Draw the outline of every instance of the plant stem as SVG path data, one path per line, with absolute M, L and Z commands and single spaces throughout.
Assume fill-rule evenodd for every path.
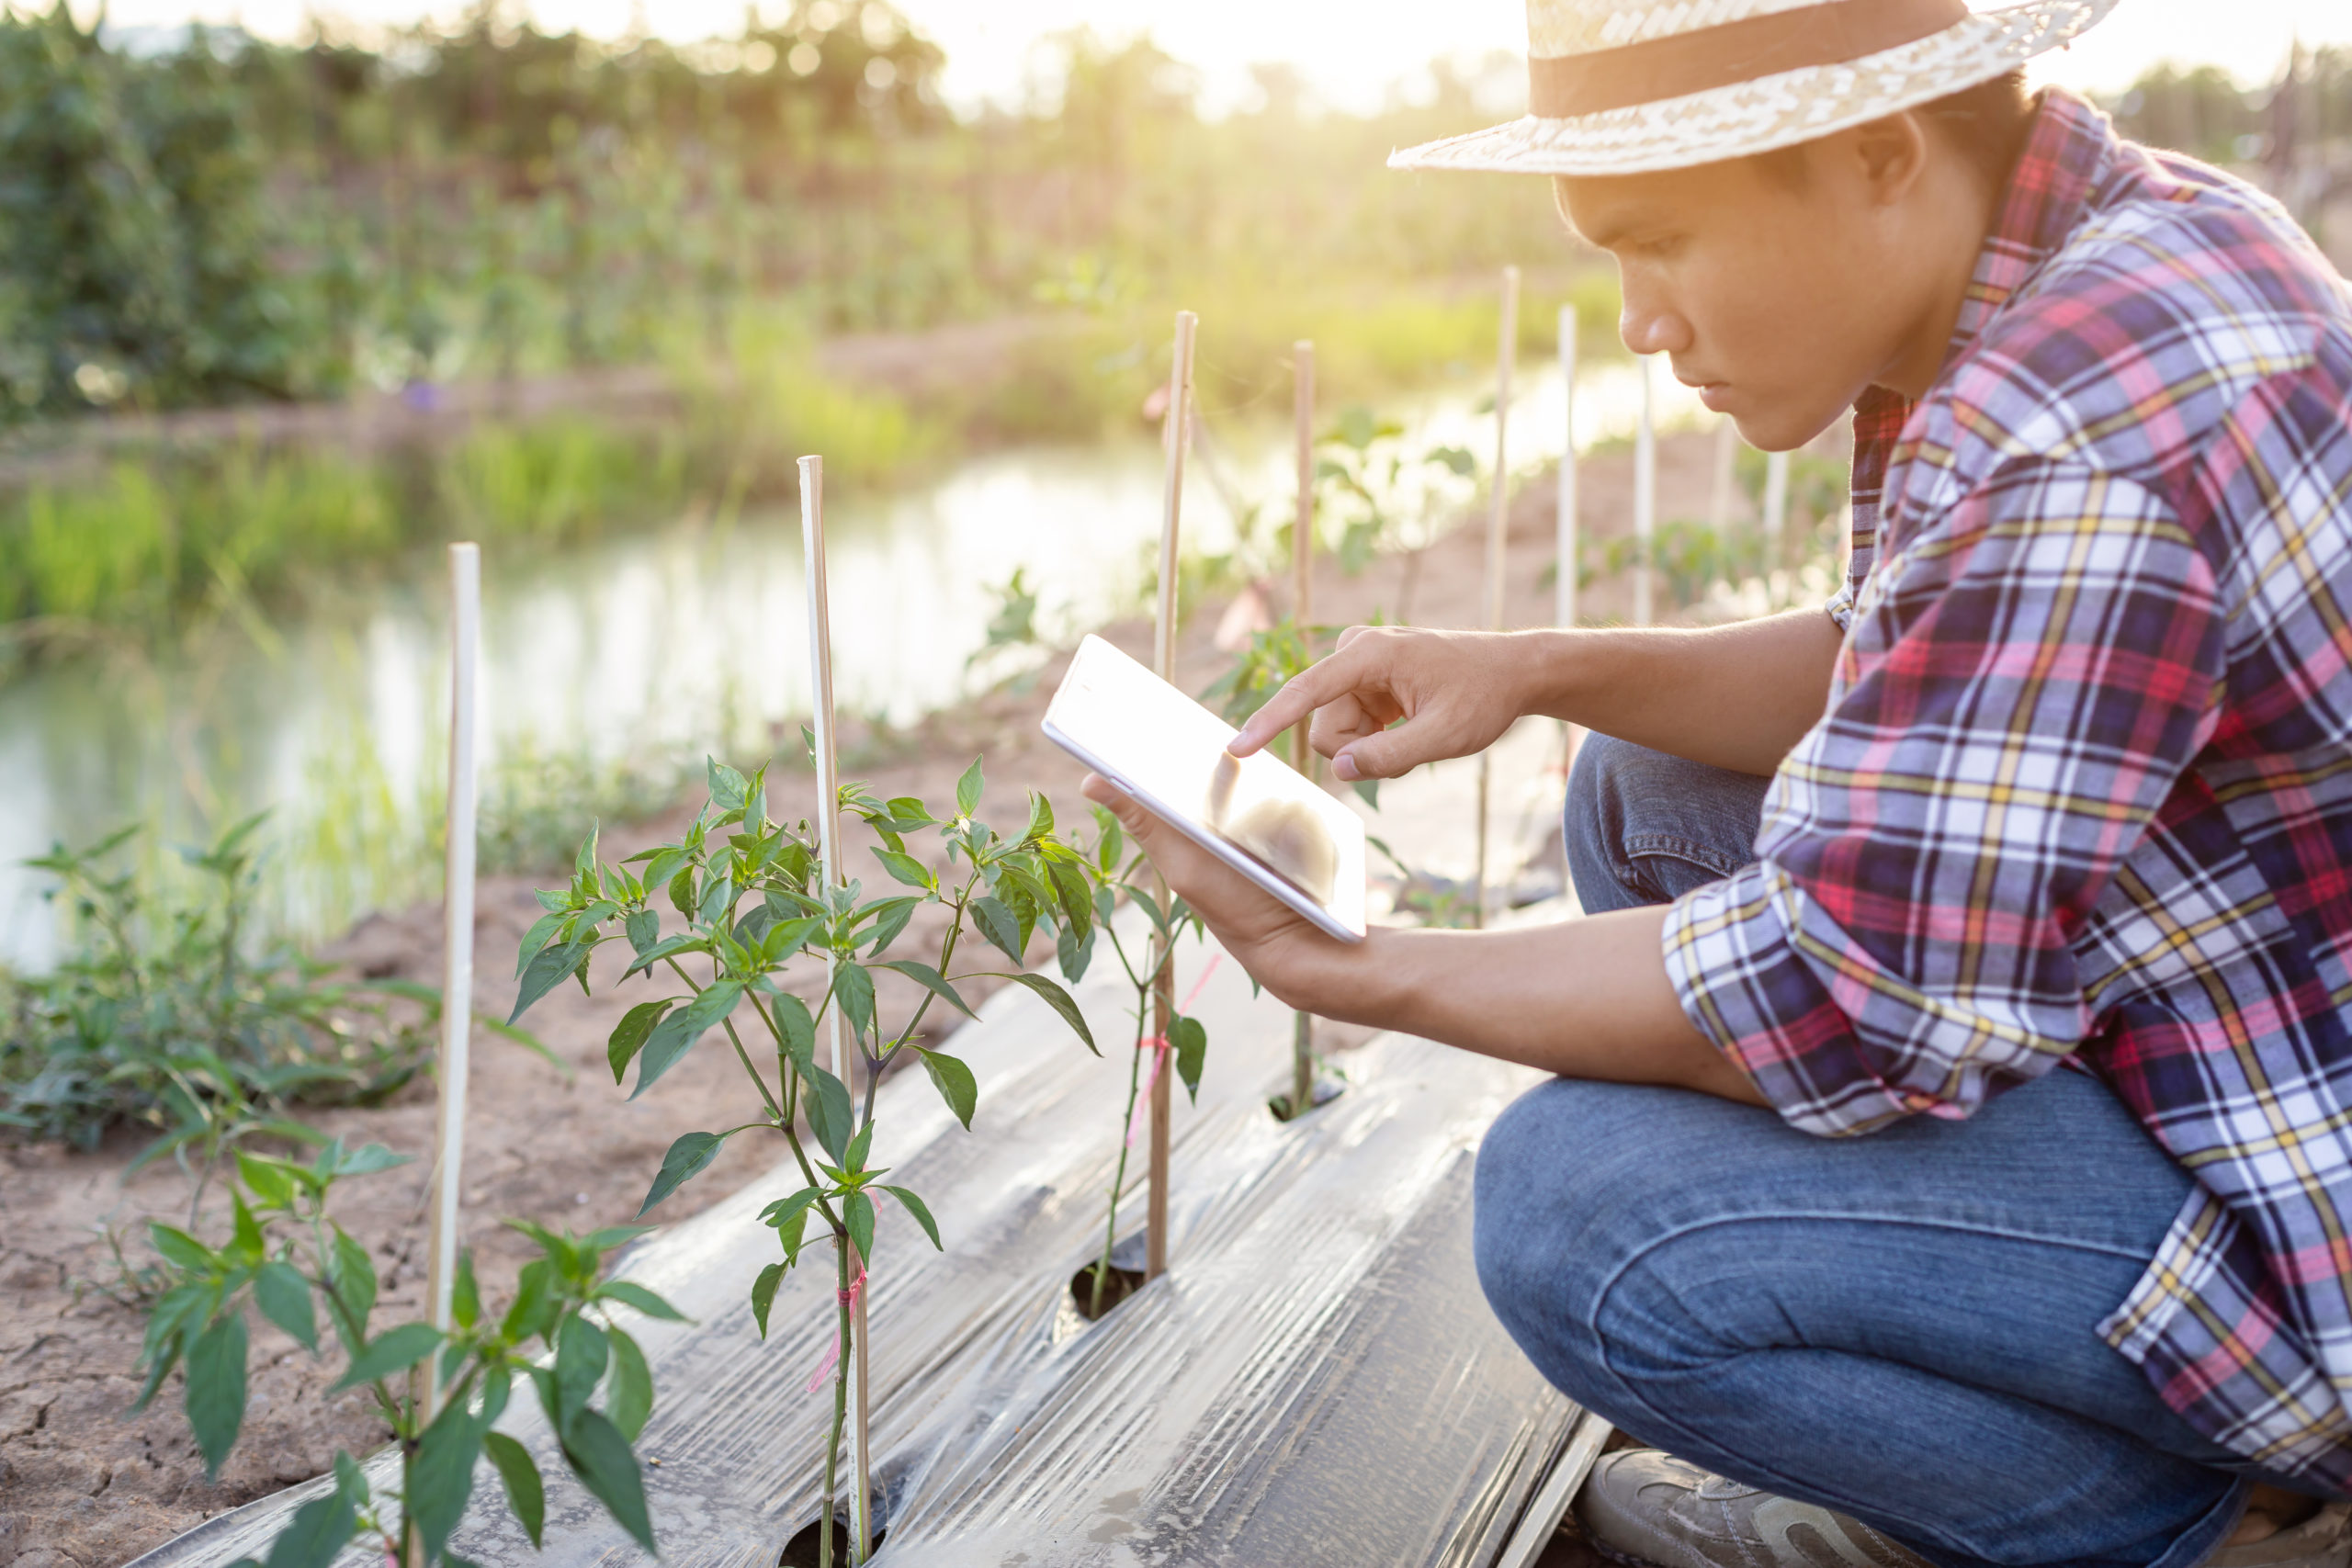
M 841 1346 L 835 1371 L 833 1412 L 825 1461 L 823 1503 L 820 1517 L 819 1548 L 820 1568 L 831 1568 L 833 1512 L 841 1450 L 847 1412 L 847 1372 L 853 1348 L 851 1341 L 853 1327 L 850 1308 L 849 1242 L 845 1234 L 837 1231 L 835 1238 L 837 1260 L 837 1333 Z
M 1137 987 L 1136 1026 L 1125 1106 L 1121 1123 L 1122 1143 L 1109 1200 L 1105 1240 L 1102 1254 L 1094 1271 L 1089 1315 L 1091 1319 L 1101 1316 L 1102 1295 L 1115 1244 L 1118 1210 L 1131 1145 L 1125 1131 L 1131 1127 L 1140 1083 L 1140 1068 L 1148 987 Z
M 752 1063 L 729 1017 L 721 1022 L 743 1069 L 754 1084 L 771 1113 L 781 1120 L 785 1112 Z M 698 987 L 673 957 L 665 961 L 698 998 L 705 987 Z

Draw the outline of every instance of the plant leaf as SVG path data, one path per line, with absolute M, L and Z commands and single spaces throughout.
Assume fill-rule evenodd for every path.
M 510 1506 L 536 1551 L 541 1548 L 545 1511 L 544 1483 L 527 1450 L 519 1441 L 503 1433 L 492 1432 L 485 1436 L 484 1446 L 502 1480 Z
M 471 1330 L 481 1316 L 479 1287 L 469 1250 L 460 1250 L 458 1255 L 455 1275 L 452 1283 L 452 1320 L 459 1330 Z
M 526 931 L 518 948 L 516 976 L 520 978 L 531 961 L 545 946 L 548 941 L 569 916 L 568 911 L 557 910 L 543 914 Z
M 1077 1004 L 1065 989 L 1046 976 L 1025 972 L 1007 974 L 1002 976 L 1028 988 L 1044 999 L 1096 1055 L 1101 1054 Z
M 623 1081 L 628 1066 L 635 1057 L 668 1010 L 683 998 L 669 998 L 640 1004 L 629 1010 L 608 1037 L 607 1057 L 616 1086 Z
M 213 1267 L 213 1253 L 187 1233 L 159 1222 L 150 1222 L 150 1237 L 155 1248 L 165 1259 L 179 1268 L 193 1272 L 209 1274 Z
M 638 1082 L 629 1098 L 640 1096 L 713 1026 L 728 1016 L 744 990 L 741 981 L 723 981 L 711 985 L 686 1005 L 668 1014 L 651 1032 L 639 1055 Z
M 974 901 L 968 908 L 976 927 L 989 942 L 1002 952 L 1018 966 L 1023 962 L 1020 934 L 1020 922 L 1008 907 L 994 897 L 984 897 Z
M 566 1316 L 558 1334 L 554 1372 L 559 1418 L 568 1422 L 573 1414 L 586 1410 L 594 1389 L 604 1377 L 609 1361 L 609 1338 L 605 1332 L 582 1315 Z
M 255 1275 L 254 1285 L 254 1301 L 266 1318 L 314 1355 L 318 1351 L 316 1325 L 309 1282 L 294 1269 L 281 1260 L 265 1263 Z
M 915 1219 L 937 1249 L 944 1250 L 936 1225 L 927 1208 L 915 1193 L 907 1188 L 884 1184 L 882 1190 L 892 1194 Z
M 860 1258 L 870 1260 L 872 1254 L 872 1241 L 876 1214 L 870 1196 L 862 1191 L 851 1193 L 843 1203 L 843 1224 Z
M 885 963 L 879 966 L 896 971 L 922 985 L 969 1019 L 977 1016 L 950 982 L 936 970 L 929 965 L 914 960 L 900 960 Z
M 695 1132 L 679 1136 L 670 1146 L 637 1215 L 641 1217 L 677 1189 L 710 1165 L 725 1145 L 728 1134 Z
M 804 1105 L 813 1134 L 837 1164 L 844 1159 L 848 1142 L 854 1134 L 854 1109 L 849 1090 L 840 1079 L 822 1067 L 816 1067 L 809 1081 L 812 1092 L 804 1098 Z
M 610 1330 L 611 1366 L 608 1374 L 605 1412 L 622 1434 L 633 1443 L 641 1433 L 653 1405 L 654 1390 L 647 1360 L 632 1337 L 619 1329 Z
M 722 812 L 739 810 L 746 805 L 750 789 L 749 782 L 740 771 L 713 758 L 707 758 L 709 794 L 714 804 L 718 805 Z
M 956 795 L 959 816 L 969 818 L 976 813 L 982 799 L 984 787 L 982 759 L 976 757 L 973 762 L 960 777 L 956 787 Z
M 1205 1029 L 1195 1017 L 1185 1016 L 1175 1019 L 1170 1027 L 1170 1042 L 1174 1048 L 1176 1068 L 1193 1103 L 1197 1103 L 1197 1091 L 1204 1063 L 1206 1042 Z
M 550 945 L 533 957 L 522 976 L 514 1006 L 506 1022 L 512 1026 L 535 1003 L 581 967 L 596 942 L 593 934 L 567 942 Z
M 771 1007 L 787 1054 L 805 1074 L 813 1066 L 815 1038 L 813 1019 L 805 1002 L 789 993 L 780 993 L 772 998 Z
M 618 1301 L 657 1320 L 679 1322 L 687 1321 L 684 1314 L 661 1296 L 641 1284 L 628 1280 L 609 1280 L 598 1287 L 596 1294 L 599 1299 Z
M 872 975 L 863 964 L 840 960 L 836 966 L 834 983 L 836 1002 L 852 1029 L 854 1037 L 862 1040 L 871 1033 L 875 1021 L 875 994 Z
M 354 1505 L 340 1490 L 305 1502 L 271 1543 L 265 1568 L 328 1568 L 356 1530 Z
M 334 1457 L 333 1472 L 336 1479 L 337 1492 L 356 1508 L 366 1506 L 372 1495 L 371 1489 L 359 1465 L 347 1452 L 339 1450 Z
M 640 971 L 650 971 L 653 965 L 680 953 L 708 952 L 709 944 L 706 939 L 692 932 L 685 932 L 661 940 L 648 948 L 639 950 L 622 976 L 624 980 Z
M 902 885 L 928 892 L 935 889 L 936 879 L 922 863 L 908 853 L 876 848 L 874 852 L 892 877 Z
M 561 1434 L 562 1449 L 570 1468 L 586 1488 L 603 1503 L 615 1520 L 649 1552 L 656 1551 L 644 1493 L 641 1471 L 628 1439 L 608 1419 L 593 1410 L 582 1410 L 567 1421 Z
M 624 919 L 624 929 L 633 952 L 640 955 L 660 941 L 660 918 L 658 912 L 647 908 L 629 912 Z
M 399 1325 L 369 1342 L 354 1355 L 345 1373 L 326 1392 L 331 1395 L 359 1385 L 379 1382 L 405 1371 L 433 1352 L 445 1337 L 428 1324 L 412 1323 Z
M 752 1287 L 751 1303 L 761 1337 L 764 1341 L 768 1331 L 768 1318 L 775 1296 L 786 1269 L 786 1264 L 772 1263 L 763 1268 Z
M 247 1331 L 242 1315 L 232 1306 L 197 1337 L 186 1353 L 185 1410 L 206 1465 L 208 1482 L 216 1479 L 220 1466 L 239 1438 L 246 1400 Z
M 967 1065 L 956 1056 L 917 1046 L 917 1051 L 933 1083 L 962 1126 L 968 1132 L 977 1103 L 977 1087 L 974 1076 Z
M 477 1463 L 481 1454 L 485 1427 L 474 1418 L 469 1402 L 454 1400 L 446 1404 L 424 1432 L 404 1475 L 404 1503 L 424 1539 L 425 1562 L 438 1558 L 470 1503 Z
M 1073 934 L 1073 927 L 1066 923 L 1057 935 L 1057 961 L 1065 981 L 1073 986 L 1080 982 L 1091 962 L 1096 939 L 1095 928 L 1090 922 L 1081 936 Z
M 328 1281 L 351 1325 L 363 1336 L 378 1293 L 377 1277 L 367 1249 L 337 1226 L 329 1259 Z M 337 1322 L 338 1336 L 346 1335 L 343 1323 Z M 356 1345 L 347 1344 L 346 1348 L 356 1349 Z

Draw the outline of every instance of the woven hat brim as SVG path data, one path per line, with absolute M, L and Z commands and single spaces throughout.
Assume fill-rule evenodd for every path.
M 1674 98 L 1567 118 L 1524 118 L 1512 122 L 1393 152 L 1390 168 L 1502 172 L 1584 176 L 1630 175 L 1709 164 L 1790 146 L 1906 109 L 1998 77 L 2041 53 L 2069 42 L 2109 13 L 2117 0 L 2030 0 L 2030 4 L 1983 13 L 1907 45 L 1836 65 L 1808 67 Z

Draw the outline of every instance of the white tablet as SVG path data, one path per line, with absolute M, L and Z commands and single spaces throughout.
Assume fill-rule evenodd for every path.
M 1266 750 L 1238 760 L 1225 750 L 1237 731 L 1214 714 L 1102 637 L 1085 637 L 1042 722 L 1046 736 L 1334 938 L 1353 942 L 1365 937 L 1366 860 L 1364 826 L 1354 813 Z

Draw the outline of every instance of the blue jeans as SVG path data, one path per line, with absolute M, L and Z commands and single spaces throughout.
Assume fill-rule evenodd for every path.
M 1559 1079 L 1531 1091 L 1496 1122 L 1476 1166 L 1476 1258 L 1487 1301 L 1523 1349 L 1555 1386 L 1643 1438 L 1738 1481 L 1860 1517 L 1944 1568 L 2052 1562 L 2095 1568 L 2191 1568 L 2233 1529 L 2256 1471 L 2194 1431 L 2093 1328 L 2132 1288 L 2189 1192 L 2190 1180 L 2097 1080 L 2063 1069 L 2004 1095 L 1964 1123 L 1914 1118 L 1862 1138 L 1822 1141 L 1793 1131 L 1770 1112 L 1689 1091 Z M 1749 861 L 1765 783 L 1592 736 L 1571 778 L 1566 829 L 1571 874 L 1588 912 L 1656 903 Z

